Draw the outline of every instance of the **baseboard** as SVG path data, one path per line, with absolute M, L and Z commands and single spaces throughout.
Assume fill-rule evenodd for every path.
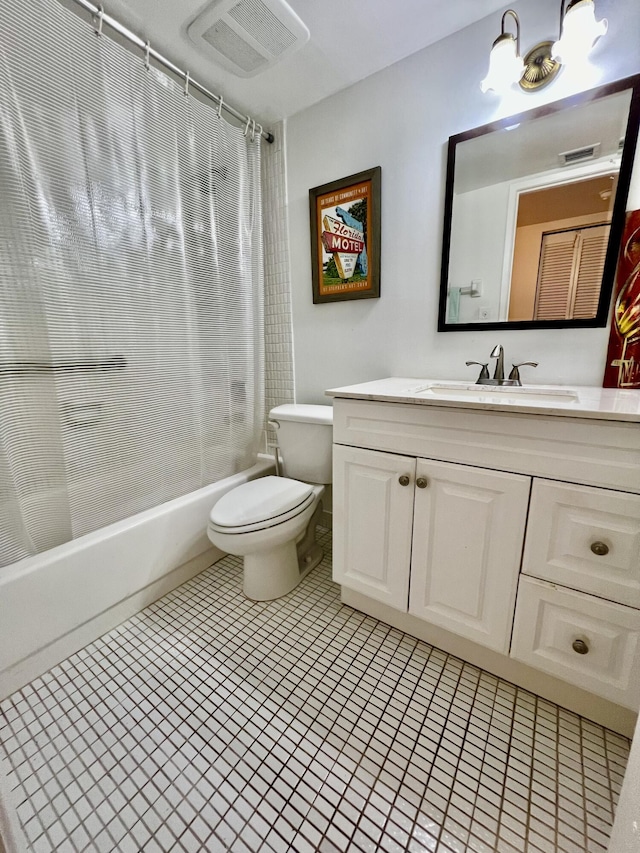
M 343 603 L 428 643 L 471 664 L 487 671 L 575 713 L 632 739 L 638 714 L 634 712 L 515 660 L 429 623 L 410 614 L 402 612 L 357 592 L 341 587 L 341 599 Z
M 125 599 L 121 601 L 44 647 L 18 662 L 3 672 L 0 699 L 4 699 L 82 648 L 95 640 L 161 597 L 192 578 L 225 556 L 224 552 L 212 546 L 202 553 Z

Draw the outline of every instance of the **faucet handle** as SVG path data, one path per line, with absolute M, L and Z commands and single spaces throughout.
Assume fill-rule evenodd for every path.
M 488 363 L 482 363 L 474 361 L 466 361 L 466 365 L 470 366 L 474 365 L 481 366 L 481 370 L 476 384 L 478 384 L 484 381 L 489 379 Z
M 521 384 L 519 369 L 522 366 L 528 366 L 537 367 L 539 363 L 535 362 L 523 362 L 518 364 L 513 364 L 512 369 L 509 375 L 509 380 L 519 385 Z

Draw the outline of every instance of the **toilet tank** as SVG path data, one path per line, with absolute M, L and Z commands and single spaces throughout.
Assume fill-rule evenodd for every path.
M 331 406 L 294 404 L 288 404 L 275 407 L 270 411 L 269 420 L 278 425 L 276 433 L 283 465 L 283 476 L 315 484 L 328 484 L 332 482 L 332 453 L 333 411 Z

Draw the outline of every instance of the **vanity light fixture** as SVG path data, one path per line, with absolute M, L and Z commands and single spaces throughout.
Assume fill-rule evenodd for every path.
M 608 24 L 606 18 L 596 22 L 594 0 L 573 0 L 569 3 L 566 13 L 564 13 L 564 0 L 562 0 L 560 39 L 552 46 L 552 57 L 565 64 L 584 60 L 597 40 L 607 32 Z
M 502 15 L 501 32 L 492 47 L 488 74 L 481 84 L 482 92 L 493 91 L 503 94 L 517 83 L 523 91 L 534 91 L 550 83 L 557 75 L 561 67 L 585 58 L 597 40 L 607 32 L 607 20 L 595 21 L 595 0 L 570 0 L 565 10 L 565 0 L 561 4 L 559 37 L 557 41 L 544 41 L 537 44 L 522 59 L 520 55 L 520 23 L 516 12 L 509 9 Z M 505 31 L 505 20 L 508 14 L 515 20 L 516 36 Z
M 490 61 L 488 75 L 481 82 L 482 92 L 493 91 L 503 94 L 514 84 L 520 80 L 525 69 L 524 63 L 520 55 L 520 24 L 518 16 L 515 11 L 508 9 L 503 14 L 501 24 L 501 33 L 494 41 L 490 55 Z M 512 16 L 515 23 L 516 35 L 505 31 L 505 22 L 508 15 Z

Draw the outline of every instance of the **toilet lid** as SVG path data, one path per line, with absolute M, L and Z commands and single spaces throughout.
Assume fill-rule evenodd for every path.
M 245 483 L 222 496 L 212 509 L 210 515 L 210 522 L 217 527 L 241 527 L 267 521 L 288 512 L 307 502 L 313 491 L 313 486 L 302 482 L 282 477 L 268 476 Z

